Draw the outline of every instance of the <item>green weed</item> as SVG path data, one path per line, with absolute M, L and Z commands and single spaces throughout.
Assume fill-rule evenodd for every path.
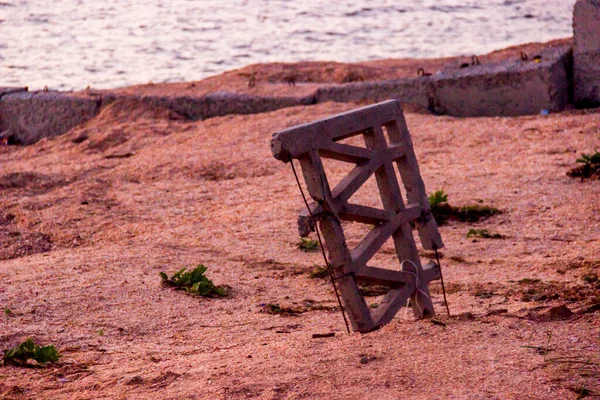
M 12 316 L 13 312 L 10 308 L 4 308 L 4 311 L 3 309 L 4 314 L 8 317 Z
M 268 303 L 263 306 L 262 312 L 269 314 L 276 315 L 291 316 L 295 316 L 304 312 L 305 311 L 299 308 L 281 306 L 281 305 L 274 303 Z
M 587 154 L 583 153 L 581 157 L 576 160 L 576 162 L 590 165 L 599 164 L 600 166 L 600 153 L 596 150 L 594 154 Z
M 442 189 L 436 191 L 432 194 L 428 196 L 429 202 L 432 208 L 440 205 L 443 203 L 447 203 L 448 199 L 448 195 Z
M 587 154 L 583 153 L 580 158 L 575 161 L 584 165 L 574 168 L 567 172 L 567 176 L 574 177 L 596 179 L 600 179 L 600 153 L 596 150 L 594 154 Z
M 28 338 L 21 344 L 11 349 L 4 350 L 4 354 L 2 359 L 5 364 L 10 364 L 24 366 L 28 365 L 28 360 L 34 360 L 38 364 L 42 366 L 50 362 L 57 362 L 61 356 L 59 352 L 56 349 L 54 345 L 43 346 L 41 347 L 33 342 L 32 338 Z
M 313 270 L 310 272 L 309 277 L 313 279 L 323 279 L 328 277 L 329 273 L 327 267 L 321 266 L 314 266 Z
M 500 209 L 484 205 L 476 204 L 458 207 L 448 204 L 448 195 L 442 190 L 438 190 L 429 196 L 429 200 L 432 213 L 437 223 L 441 225 L 452 219 L 462 222 L 476 222 L 501 213 Z
M 499 239 L 504 238 L 504 236 L 500 234 L 496 233 L 492 233 L 490 232 L 486 229 L 469 229 L 466 236 L 467 238 L 474 237 L 493 239 Z
M 313 252 L 318 251 L 319 247 L 319 243 L 317 240 L 313 240 L 308 238 L 301 238 L 299 242 L 297 243 L 297 247 L 301 250 L 305 252 Z
M 217 286 L 209 279 L 204 274 L 208 268 L 202 264 L 200 264 L 191 271 L 187 271 L 187 268 L 183 268 L 174 274 L 169 278 L 167 274 L 161 271 L 160 274 L 164 284 L 185 290 L 186 292 L 199 295 L 205 297 L 225 297 L 228 293 L 227 287 L 223 286 Z

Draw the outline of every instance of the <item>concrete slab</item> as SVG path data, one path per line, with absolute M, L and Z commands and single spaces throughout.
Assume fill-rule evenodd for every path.
M 416 104 L 425 108 L 429 107 L 432 100 L 430 86 L 428 80 L 424 77 L 419 78 L 407 78 L 387 81 L 369 82 L 363 82 L 340 85 L 335 85 L 325 86 L 318 89 L 316 97 L 318 103 L 327 101 L 344 102 L 379 102 L 383 100 L 396 99 L 405 104 Z
M 563 110 L 568 101 L 569 83 L 568 74 L 571 57 L 571 47 L 548 48 L 537 55 L 529 55 L 526 61 L 519 58 L 492 63 L 445 70 L 430 77 L 435 112 L 459 117 L 488 116 L 511 116 L 537 114 L 542 110 L 557 111 Z
M 574 38 L 575 44 L 573 53 L 574 101 L 576 105 L 585 106 L 600 106 L 600 0 L 578 0 L 574 8 L 573 20 Z
M 0 99 L 4 96 L 9 94 L 28 91 L 28 87 L 1 87 L 0 85 Z
M 53 137 L 64 133 L 73 127 L 86 121 L 97 114 L 101 105 L 101 99 L 92 97 L 85 98 L 58 92 L 30 92 L 18 91 L 3 96 L 0 100 L 0 131 L 3 137 L 10 137 L 14 142 L 24 144 L 32 144 L 44 137 Z

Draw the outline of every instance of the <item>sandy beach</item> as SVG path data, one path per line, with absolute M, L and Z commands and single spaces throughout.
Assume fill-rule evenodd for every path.
M 411 312 L 400 311 L 393 322 L 370 334 L 346 333 L 329 281 L 309 277 L 312 270 L 323 263 L 319 253 L 299 251 L 296 218 L 303 205 L 290 166 L 273 159 L 268 142 L 275 131 L 362 106 L 358 104 L 325 103 L 251 115 L 232 115 L 194 122 L 172 111 L 133 101 L 118 100 L 102 109 L 99 115 L 61 136 L 28 146 L 0 146 L 0 307 L 11 310 L 0 317 L 0 345 L 7 349 L 30 337 L 40 344 L 54 344 L 63 355 L 59 363 L 42 368 L 0 367 L 0 397 L 10 399 L 44 398 L 87 399 L 243 399 L 351 398 L 362 399 L 575 399 L 582 395 L 600 396 L 600 181 L 567 177 L 580 155 L 600 148 L 600 109 L 570 110 L 545 116 L 454 118 L 407 106 L 405 114 L 428 194 L 443 188 L 451 205 L 483 204 L 498 208 L 503 213 L 475 223 L 451 221 L 439 228 L 445 244 L 441 260 L 451 313 L 446 317 L 439 280 L 430 284 L 437 317 L 414 322 Z M 164 287 L 158 274 L 200 264 L 208 266 L 207 276 L 219 285 L 230 286 L 227 298 L 202 298 Z M 144 89 L 169 95 L 185 85 L 199 91 L 221 86 L 247 92 L 247 75 L 267 71 L 274 76 L 276 65 L 228 73 L 197 83 L 168 84 L 120 90 L 144 94 Z M 402 68 L 399 61 L 364 65 L 364 79 L 383 79 Z M 340 64 L 331 69 L 315 64 L 299 71 L 321 77 L 334 73 L 337 81 L 356 66 Z M 484 229 L 502 235 L 502 239 L 466 238 L 469 229 Z M 398 262 L 389 243 L 376 258 L 382 263 Z M 296 309 L 294 315 L 269 314 L 269 303 Z M 307 85 L 272 84 L 273 91 L 306 91 Z M 374 201 L 372 181 L 357 196 L 366 203 Z M 335 164 L 326 166 L 331 176 L 340 178 L 345 171 Z M 336 336 L 314 339 L 313 334 L 331 332 Z M 433 258 L 432 252 L 420 251 L 423 262 Z M 415 64 L 405 61 L 406 71 L 413 71 Z M 368 297 L 370 305 L 382 297 Z

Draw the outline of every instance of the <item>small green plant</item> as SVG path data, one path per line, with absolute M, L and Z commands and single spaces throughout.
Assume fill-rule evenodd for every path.
M 262 312 L 273 315 L 292 316 L 296 316 L 306 311 L 298 308 L 282 306 L 278 304 L 274 303 L 268 303 L 263 306 Z
M 28 338 L 21 344 L 11 349 L 4 350 L 4 354 L 2 359 L 5 364 L 10 364 L 24 366 L 28 365 L 28 360 L 34 360 L 38 364 L 42 366 L 50 362 L 57 362 L 61 356 L 59 352 L 56 349 L 54 345 L 40 346 L 34 343 L 32 339 Z
M 8 317 L 12 316 L 13 315 L 13 311 L 9 308 L 4 308 L 4 314 Z
M 585 164 L 590 165 L 599 164 L 600 166 L 600 153 L 596 150 L 594 154 L 587 154 L 583 153 L 581 157 L 576 160 L 576 162 Z
M 466 236 L 467 238 L 474 237 L 493 239 L 499 239 L 504 238 L 504 236 L 500 234 L 496 233 L 492 233 L 490 232 L 486 229 L 469 229 Z
M 225 297 L 228 293 L 227 287 L 223 286 L 217 286 L 203 274 L 208 270 L 203 264 L 200 264 L 191 271 L 187 271 L 187 268 L 183 268 L 175 273 L 169 278 L 167 274 L 161 271 L 160 274 L 164 284 L 180 289 L 182 289 L 189 293 L 199 295 L 205 297 Z
M 437 223 L 441 225 L 451 219 L 457 220 L 461 222 L 476 222 L 501 213 L 500 209 L 484 205 L 476 204 L 458 207 L 448 204 L 448 196 L 443 190 L 439 190 L 428 196 L 431 207 L 431 211 Z
M 571 177 L 575 177 L 595 179 L 600 179 L 600 153 L 596 150 L 594 154 L 587 154 L 583 153 L 580 158 L 575 161 L 584 165 L 574 168 L 567 172 L 567 175 Z
M 318 251 L 319 247 L 319 243 L 317 240 L 313 240 L 308 238 L 301 238 L 299 242 L 297 243 L 297 247 L 301 250 L 305 252 L 311 252 Z
M 315 265 L 312 271 L 310 272 L 309 277 L 313 279 L 323 279 L 328 277 L 329 273 L 327 267 Z
M 498 208 L 482 205 L 476 204 L 474 205 L 470 205 L 459 207 L 454 207 L 453 217 L 462 222 L 476 222 L 490 217 L 497 214 L 501 214 L 501 212 Z
M 438 206 L 443 203 L 447 203 L 448 199 L 448 195 L 442 189 L 436 191 L 432 194 L 428 196 L 429 201 L 432 208 Z

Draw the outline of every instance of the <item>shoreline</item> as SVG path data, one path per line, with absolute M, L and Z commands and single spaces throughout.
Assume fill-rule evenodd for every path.
M 399 99 L 403 104 L 421 108 L 438 115 L 468 116 L 521 115 L 560 111 L 572 102 L 572 39 L 561 39 L 545 43 L 531 43 L 495 51 L 486 55 L 435 59 L 390 59 L 351 64 L 331 62 L 277 63 L 253 65 L 195 82 L 138 85 L 110 90 L 95 90 L 91 88 L 77 92 L 56 92 L 48 91 L 28 92 L 26 88 L 0 88 L 0 138 L 11 143 L 31 144 L 44 137 L 57 136 L 97 115 L 103 107 L 119 99 L 149 103 L 168 108 L 188 119 L 194 120 L 232 114 L 254 114 L 292 106 L 316 104 L 330 101 L 368 104 L 394 98 Z

